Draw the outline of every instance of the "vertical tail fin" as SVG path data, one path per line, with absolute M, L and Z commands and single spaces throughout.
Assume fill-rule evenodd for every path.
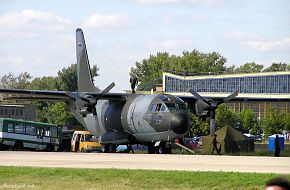
M 78 28 L 76 30 L 76 46 L 77 66 L 78 86 L 78 91 L 81 92 L 99 92 L 100 90 L 94 86 L 91 72 L 88 58 L 86 46 L 84 36 L 82 29 Z

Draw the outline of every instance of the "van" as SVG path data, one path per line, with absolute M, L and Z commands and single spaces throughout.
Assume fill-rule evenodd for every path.
M 102 146 L 96 139 L 92 134 L 91 132 L 87 131 L 75 131 L 73 134 L 71 142 L 71 151 L 74 152 L 101 152 L 102 150 Z

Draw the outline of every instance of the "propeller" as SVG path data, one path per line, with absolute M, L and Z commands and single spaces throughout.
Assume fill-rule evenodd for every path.
M 195 105 L 196 111 L 196 115 L 199 116 L 203 117 L 205 116 L 210 118 L 210 135 L 214 137 L 216 125 L 215 120 L 215 112 L 219 105 L 223 103 L 227 102 L 234 98 L 238 95 L 238 91 L 235 92 L 226 97 L 219 101 L 215 101 L 210 99 L 206 99 L 201 96 L 196 92 L 193 90 L 189 90 L 189 91 L 197 100 L 196 104 Z
M 84 111 L 93 113 L 93 115 L 97 115 L 96 108 L 95 109 L 98 100 L 104 95 L 110 91 L 115 85 L 115 83 L 113 82 L 108 86 L 95 97 L 93 95 L 87 94 L 83 95 L 83 93 L 67 92 L 67 94 L 68 96 L 77 100 L 81 100 L 85 102 L 86 103 L 82 106 L 87 110 Z

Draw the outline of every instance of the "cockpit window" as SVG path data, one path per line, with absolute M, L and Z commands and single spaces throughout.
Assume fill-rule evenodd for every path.
M 156 110 L 157 105 L 156 104 L 152 104 L 150 110 L 150 111 L 155 112 Z
M 160 111 L 161 109 L 161 105 L 163 104 L 157 104 L 156 110 L 154 111 Z
M 165 103 L 167 107 L 170 111 L 176 110 L 176 106 L 175 103 Z
M 172 111 L 184 110 L 185 112 L 186 108 L 186 105 L 184 104 L 168 103 L 165 103 L 169 110 Z
M 162 103 L 161 110 L 159 110 L 163 112 L 166 111 L 166 106 L 163 104 Z
M 150 111 L 155 112 L 161 112 L 159 111 L 163 112 L 167 111 L 167 107 L 163 104 L 165 103 L 160 103 L 156 104 L 152 104 L 150 108 Z
M 180 110 L 184 110 L 185 112 L 186 108 L 186 105 L 184 104 L 177 104 L 178 106 L 179 111 Z

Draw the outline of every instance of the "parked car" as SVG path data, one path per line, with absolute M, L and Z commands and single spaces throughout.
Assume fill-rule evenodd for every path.
M 195 149 L 199 147 L 200 146 L 199 143 L 191 138 L 184 138 L 184 143 L 187 147 L 191 149 Z
M 74 152 L 80 152 L 78 151 L 85 152 L 101 152 L 102 150 L 102 146 L 94 137 L 89 131 L 75 131 L 73 134 L 71 142 L 71 151 Z
M 126 145 L 118 145 L 116 149 L 116 152 L 123 153 L 129 153 L 130 152 L 130 148 Z

